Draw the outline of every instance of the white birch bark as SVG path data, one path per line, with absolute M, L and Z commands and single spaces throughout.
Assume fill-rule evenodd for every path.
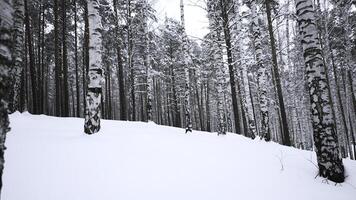
M 19 109 L 19 96 L 20 88 L 21 76 L 23 68 L 23 48 L 24 32 L 23 27 L 24 29 L 24 1 L 22 0 L 15 0 L 13 1 L 14 7 L 14 29 L 13 27 L 14 35 L 13 34 L 14 43 L 13 56 L 14 66 L 12 70 L 11 74 L 13 78 L 13 92 L 11 101 L 11 105 L 10 107 L 11 111 L 15 111 Z
M 341 159 L 339 153 L 337 136 L 335 130 L 335 122 L 332 114 L 329 87 L 327 80 L 326 70 L 325 69 L 320 41 L 316 24 L 315 14 L 312 0 L 295 0 L 298 20 L 299 32 L 304 53 L 304 59 L 306 68 L 307 80 L 311 104 L 313 131 L 314 141 L 316 149 L 317 158 L 319 169 L 319 175 L 335 182 L 343 182 L 345 178 L 344 173 L 344 167 Z
M 103 76 L 102 63 L 102 37 L 101 32 L 102 28 L 101 21 L 101 17 L 99 13 L 99 0 L 89 0 L 88 3 L 89 29 L 89 57 L 88 86 L 88 90 L 86 98 L 86 102 L 85 121 L 84 129 L 85 133 L 90 134 L 94 134 L 100 130 L 101 107 L 102 89 Z
M 215 82 L 217 93 L 217 127 L 218 135 L 222 134 L 226 134 L 226 128 L 227 130 L 226 122 L 224 104 L 225 106 L 224 88 L 225 84 L 225 72 L 223 62 L 223 58 L 222 45 L 223 41 L 221 36 L 222 28 L 221 20 L 219 20 L 219 15 L 216 13 L 218 12 L 216 2 L 212 1 L 208 1 L 208 9 L 209 27 L 211 31 L 211 42 L 213 43 L 212 47 L 213 53 L 213 60 L 214 68 L 216 72 L 216 84 Z
M 258 15 L 255 1 L 251 1 L 251 6 L 252 26 L 252 30 L 253 40 L 255 52 L 255 57 L 256 63 L 258 67 L 258 77 L 257 75 L 260 100 L 261 120 L 261 136 L 267 141 L 271 139 L 271 135 L 269 125 L 269 102 L 267 94 L 268 90 L 267 89 L 268 82 L 267 78 L 267 70 L 263 60 L 263 52 L 262 47 L 261 34 L 259 24 L 259 17 Z

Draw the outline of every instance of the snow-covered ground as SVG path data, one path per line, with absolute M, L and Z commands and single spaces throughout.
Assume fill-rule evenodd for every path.
M 6 143 L 8 148 L 5 155 L 6 160 L 3 178 L 4 179 L 2 199 L 7 200 L 167 200 L 268 200 L 352 200 L 356 199 L 356 161 L 344 160 L 347 176 L 346 182 L 342 184 L 327 183 L 320 177 L 314 178 L 317 172 L 315 156 L 313 152 L 299 150 L 259 140 L 253 140 L 234 134 L 219 137 L 215 134 L 195 131 L 191 134 L 185 134 L 183 129 L 160 126 L 152 123 L 112 121 L 102 120 L 102 129 L 98 134 L 89 136 L 83 133 L 83 119 L 71 118 L 59 118 L 15 113 L 10 116 L 12 130 L 8 135 Z

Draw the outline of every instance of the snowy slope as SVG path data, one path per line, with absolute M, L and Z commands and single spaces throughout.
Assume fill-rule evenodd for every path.
M 272 142 L 268 143 L 258 140 L 251 140 L 235 134 L 230 134 L 221 137 L 214 134 L 196 131 L 192 134 L 185 135 L 182 129 L 161 126 L 151 123 L 112 121 L 102 121 L 102 129 L 99 134 L 90 136 L 83 134 L 83 119 L 71 118 L 59 118 L 16 113 L 10 116 L 12 131 L 8 134 L 4 180 L 2 199 L 7 200 L 145 200 L 257 200 L 265 199 L 270 200 L 288 199 L 317 200 L 356 200 L 356 161 L 344 160 L 348 177 L 345 183 L 336 186 L 332 183 L 326 184 L 322 178 L 314 178 L 317 172 L 314 153 L 281 146 Z

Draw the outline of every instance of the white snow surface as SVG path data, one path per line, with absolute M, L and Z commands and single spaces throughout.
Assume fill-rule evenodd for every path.
M 271 142 L 267 143 L 258 139 L 253 140 L 231 133 L 224 136 L 218 136 L 214 133 L 195 131 L 191 134 L 184 134 L 184 129 L 161 126 L 151 123 L 102 120 L 102 130 L 96 135 L 84 135 L 83 130 L 84 119 L 75 118 L 59 118 L 46 116 L 15 113 L 10 116 L 12 130 L 8 133 L 6 144 L 8 148 L 5 153 L 5 170 L 4 168 L 2 199 L 7 200 L 159 200 L 273 200 L 352 200 L 356 199 L 356 161 L 344 160 L 347 178 L 345 183 L 336 185 L 319 177 L 315 178 L 317 173 L 315 153 L 287 147 Z

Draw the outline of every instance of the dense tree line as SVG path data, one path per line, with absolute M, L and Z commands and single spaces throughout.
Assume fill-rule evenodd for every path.
M 319 174 L 336 182 L 344 182 L 344 172 L 341 157 L 355 159 L 356 113 L 355 81 L 356 71 L 356 1 L 313 0 L 208 0 L 204 6 L 209 20 L 209 33 L 199 40 L 191 39 L 185 30 L 184 15 L 184 2 L 180 2 L 181 20 L 167 18 L 158 22 L 152 3 L 147 0 L 17 0 L 1 2 L 1 38 L 7 38 L 1 40 L 1 81 L 0 96 L 1 100 L 0 143 L 2 151 L 8 124 L 6 111 L 7 105 L 10 112 L 20 111 L 66 117 L 72 116 L 85 118 L 85 132 L 91 134 L 100 131 L 100 118 L 136 121 L 153 121 L 158 124 L 185 128 L 187 133 L 197 130 L 219 133 L 234 132 L 252 138 L 256 137 L 307 150 L 315 149 L 318 157 Z

